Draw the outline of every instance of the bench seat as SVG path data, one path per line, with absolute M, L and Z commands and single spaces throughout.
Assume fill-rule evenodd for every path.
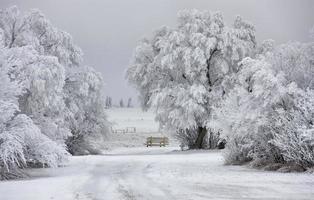
M 149 137 L 146 139 L 146 143 L 145 143 L 147 147 L 152 146 L 158 146 L 162 147 L 162 146 L 164 147 L 169 144 L 169 139 L 166 137 L 151 137 L 153 136 Z

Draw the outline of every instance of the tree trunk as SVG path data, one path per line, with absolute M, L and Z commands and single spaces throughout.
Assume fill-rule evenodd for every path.
M 203 146 L 203 141 L 205 136 L 207 132 L 207 129 L 203 127 L 198 127 L 197 131 L 197 133 L 198 131 L 197 138 L 194 145 L 193 144 L 193 149 L 201 149 Z

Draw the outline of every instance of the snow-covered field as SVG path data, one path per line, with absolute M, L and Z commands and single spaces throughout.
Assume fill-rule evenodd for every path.
M 170 139 L 170 146 L 178 146 L 178 143 L 171 135 L 169 136 L 159 130 L 158 122 L 157 124 L 154 119 L 154 115 L 152 111 L 148 111 L 144 112 L 139 108 L 114 108 L 107 110 L 108 115 L 108 119 L 112 122 L 112 130 L 124 130 L 129 127 L 136 127 L 136 133 L 123 133 L 117 132 L 119 133 L 113 133 L 109 138 L 109 142 L 104 145 L 109 150 L 124 147 L 143 147 L 147 137 L 154 136 L 168 136 Z
M 151 111 L 144 112 L 139 108 L 112 108 L 107 110 L 108 115 L 108 119 L 113 123 L 113 128 L 116 129 L 124 129 L 127 127 L 136 127 L 137 131 L 137 132 L 146 133 L 158 132 L 158 125 L 154 120 L 154 113 Z
M 164 200 L 233 199 L 314 199 L 314 174 L 296 173 L 284 173 L 260 171 L 241 166 L 224 166 L 221 151 L 180 151 L 174 141 L 169 147 L 163 148 L 158 147 L 146 148 L 141 144 L 140 140 L 151 134 L 158 134 L 158 127 L 153 121 L 152 113 L 141 114 L 140 110 L 132 109 L 115 109 L 109 111 L 110 119 L 115 119 L 117 127 L 135 126 L 144 133 L 142 137 L 137 132 L 137 144 L 132 147 L 125 145 L 118 146 L 119 144 L 132 143 L 132 139 L 128 139 L 128 133 L 123 136 L 119 143 L 117 138 L 114 142 L 114 148 L 99 156 L 87 156 L 73 157 L 66 167 L 54 169 L 38 169 L 29 171 L 32 178 L 24 180 L 0 182 L 0 200 L 116 200 L 155 200 L 153 199 Z

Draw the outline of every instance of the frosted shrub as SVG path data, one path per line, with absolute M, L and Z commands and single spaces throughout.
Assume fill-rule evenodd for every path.
M 68 153 L 65 148 L 52 141 L 46 136 L 41 133 L 39 128 L 34 124 L 30 118 L 25 115 L 21 114 L 13 118 L 13 120 L 7 121 L 6 128 L 2 129 L 2 133 L 0 135 L 0 172 L 0 179 L 18 178 L 23 175 L 17 172 L 19 172 L 18 168 L 25 167 L 31 163 L 35 165 L 38 163 L 43 167 L 45 166 L 50 167 L 56 167 L 61 164 L 67 159 Z
M 249 154 L 252 150 L 254 148 L 253 144 L 253 140 L 245 135 L 233 135 L 229 137 L 226 146 L 226 150 L 224 154 L 226 164 L 242 164 L 251 161 L 252 159 L 249 155 Z
M 22 114 L 15 117 L 10 123 L 10 128 L 6 131 L 10 132 L 7 134 L 19 134 L 19 135 L 24 143 L 23 151 L 25 160 L 26 162 L 39 163 L 44 166 L 52 167 L 56 167 L 64 163 L 67 159 L 68 153 L 63 146 L 59 145 L 55 142 L 51 140 L 46 136 L 41 133 L 39 128 L 35 125 L 33 123 L 31 119 L 25 115 Z
M 91 68 L 87 67 L 72 73 L 66 81 L 65 90 L 65 99 L 67 110 L 66 120 L 73 136 L 68 137 L 66 143 L 71 154 L 77 155 L 94 154 L 100 154 L 99 148 L 110 131 L 109 129 L 110 125 L 105 114 L 105 105 L 104 98 L 102 94 L 103 82 L 101 75 Z
M 197 137 L 196 138 L 196 134 L 194 134 L 194 129 L 193 131 L 187 130 L 178 130 L 176 134 L 176 137 L 180 143 L 182 150 L 185 147 L 189 148 L 193 148 L 194 143 Z
M 247 58 L 241 62 L 241 68 L 237 75 L 237 80 L 235 86 L 229 93 L 223 101 L 221 105 L 215 109 L 217 125 L 227 136 L 228 140 L 227 145 L 226 162 L 230 164 L 237 164 L 249 161 L 255 166 L 265 166 L 273 163 L 292 164 L 296 164 L 304 168 L 313 166 L 313 119 L 314 114 L 313 91 L 311 88 L 303 89 L 298 87 L 296 83 L 288 79 L 284 73 L 276 73 L 271 64 L 268 63 L 263 59 L 256 60 Z
M 314 166 L 314 123 L 313 125 L 314 117 L 314 90 L 308 90 L 305 94 L 301 94 L 300 96 L 296 97 L 296 107 L 289 113 L 285 113 L 281 112 L 279 116 L 275 119 L 273 119 L 276 126 L 272 131 L 274 135 L 274 139 L 271 141 L 274 145 L 280 149 L 284 159 L 288 162 L 292 162 L 297 164 L 306 168 Z

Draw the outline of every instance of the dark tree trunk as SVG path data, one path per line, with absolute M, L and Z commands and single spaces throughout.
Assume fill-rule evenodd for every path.
M 198 127 L 197 132 L 197 138 L 194 145 L 193 144 L 193 149 L 201 149 L 203 146 L 203 141 L 205 136 L 207 132 L 207 129 L 203 127 Z

